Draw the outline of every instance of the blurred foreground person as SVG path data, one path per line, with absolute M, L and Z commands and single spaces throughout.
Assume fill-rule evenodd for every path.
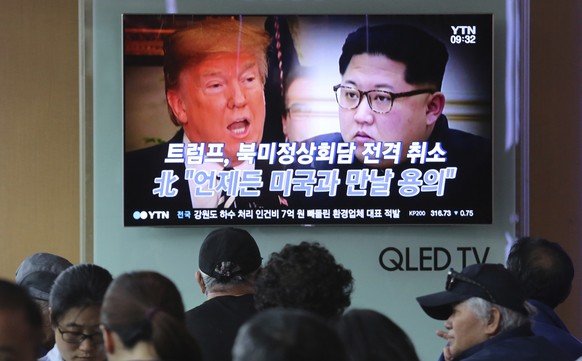
M 11 282 L 4 280 L 0 280 L 0 360 L 31 361 L 36 360 L 41 341 L 42 329 L 42 317 L 39 309 L 25 289 Z
M 419 361 L 413 344 L 405 332 L 396 324 L 386 316 L 373 310 L 363 309 L 353 309 L 345 313 L 339 320 L 336 328 L 340 337 L 343 341 L 351 361 Z
M 55 280 L 60 273 L 73 264 L 70 261 L 60 256 L 48 253 L 34 253 L 23 260 L 16 271 L 15 278 L 16 283 L 25 288 L 40 308 L 43 318 L 43 336 L 39 357 L 43 356 L 55 345 L 55 335 L 50 323 L 49 308 L 48 304 L 50 291 Z
M 542 337 L 534 335 L 531 330 L 530 307 L 526 302 L 525 296 L 517 279 L 501 264 L 476 264 L 465 267 L 461 273 L 450 269 L 446 282 L 444 291 L 416 298 L 423 310 L 432 318 L 445 321 L 446 332 L 438 330 L 437 334 L 448 341 L 443 351 L 445 361 L 457 360 L 470 361 L 478 360 L 505 361 L 515 360 L 530 361 L 560 361 L 573 359 Z
M 184 319 L 184 308 L 181 296 L 177 288 L 173 282 L 159 273 L 142 271 L 126 273 L 121 275 L 115 279 L 107 291 L 101 311 L 102 331 L 108 361 L 150 360 L 167 361 L 200 361 L 201 357 L 196 341 L 187 331 Z
M 100 310 L 106 290 L 112 280 L 111 274 L 102 267 L 92 264 L 80 264 L 68 268 L 57 277 L 51 290 L 49 301 L 51 324 L 54 330 L 56 344 L 40 361 L 74 361 L 81 360 L 104 361 L 106 357 L 103 346 L 103 338 L 99 328 L 100 322 Z
M 236 338 L 233 350 L 233 361 L 348 361 L 343 344 L 335 331 L 320 317 L 308 311 L 276 308 L 264 311 L 258 314 L 242 326 Z

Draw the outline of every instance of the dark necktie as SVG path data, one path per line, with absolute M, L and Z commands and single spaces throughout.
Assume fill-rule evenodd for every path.
M 236 196 L 228 196 L 226 190 L 222 190 L 221 194 L 218 201 L 217 209 L 236 208 L 237 208 L 236 201 Z M 228 172 L 233 170 L 234 168 L 230 167 L 226 167 L 222 170 L 225 172 Z M 225 176 L 223 172 L 223 177 Z

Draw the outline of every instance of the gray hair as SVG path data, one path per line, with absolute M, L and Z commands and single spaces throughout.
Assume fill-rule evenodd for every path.
M 477 297 L 472 297 L 465 301 L 467 305 L 481 322 L 486 323 L 489 321 L 491 309 L 494 308 L 498 309 L 501 315 L 500 320 L 500 332 L 501 332 L 517 328 L 526 325 L 531 326 L 531 320 L 529 316 L 499 305 L 490 302 L 484 299 Z M 534 308 L 525 301 L 525 307 L 530 316 L 533 312 Z
M 217 292 L 226 291 L 230 290 L 233 286 L 243 285 L 248 286 L 253 286 L 255 281 L 258 270 L 257 270 L 245 275 L 239 275 L 229 278 L 226 282 L 218 280 L 217 278 L 210 276 L 199 270 L 203 282 L 206 289 L 206 294 L 209 292 Z

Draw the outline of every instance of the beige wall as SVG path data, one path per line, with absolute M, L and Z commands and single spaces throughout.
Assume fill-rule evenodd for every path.
M 12 279 L 16 268 L 23 259 L 30 254 L 39 251 L 57 253 L 75 262 L 79 262 L 79 177 L 78 34 L 77 2 L 73 0 L 19 0 L 15 1 L 2 1 L 0 15 L 0 172 L 0 277 Z
M 77 2 L 72 0 L 19 0 L 2 2 L 0 14 L 0 170 L 2 177 L 0 184 L 0 277 L 13 278 L 15 268 L 25 256 L 38 251 L 59 253 L 74 262 L 79 262 L 79 168 Z M 531 230 L 530 234 L 545 237 L 563 244 L 575 260 L 578 274 L 572 296 L 559 310 L 568 325 L 577 336 L 582 338 L 582 224 L 581 189 L 582 86 L 582 2 L 578 0 L 562 0 L 558 3 L 547 0 L 531 0 Z
M 531 5 L 531 77 L 530 82 L 531 112 L 530 151 L 531 163 L 530 182 L 531 186 L 530 199 L 530 234 L 546 238 L 561 243 L 574 260 L 577 274 L 571 296 L 566 303 L 559 307 L 559 312 L 569 327 L 578 337 L 582 338 L 582 138 L 582 0 L 562 0 L 558 2 L 547 0 L 532 0 Z

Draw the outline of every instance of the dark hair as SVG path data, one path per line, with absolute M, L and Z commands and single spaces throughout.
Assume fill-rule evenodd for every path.
M 51 290 L 49 300 L 49 304 L 51 311 L 51 323 L 56 326 L 64 314 L 73 308 L 85 308 L 93 306 L 101 306 L 105 292 L 112 280 L 112 276 L 106 269 L 94 264 L 80 264 L 70 267 L 59 274 Z
M 279 253 L 272 253 L 266 265 L 257 278 L 256 285 L 255 304 L 258 310 L 274 307 L 295 308 L 308 310 L 328 319 L 337 318 L 350 304 L 350 296 L 353 289 L 353 280 L 351 272 L 336 262 L 332 254 L 324 247 L 317 243 L 302 242 L 298 245 L 287 244 Z
M 31 330 L 32 343 L 38 348 L 41 344 L 42 335 L 43 319 L 39 308 L 35 302 L 28 293 L 26 289 L 9 281 L 0 279 L 0 309 L 7 310 L 14 312 L 21 310 L 24 312 L 25 319 Z
M 201 360 L 200 351 L 196 342 L 186 329 L 184 307 L 180 293 L 172 281 L 159 273 L 150 271 L 123 273 L 115 279 L 107 291 L 101 311 L 101 321 L 105 327 L 116 333 L 127 348 L 131 348 L 141 341 L 151 342 L 158 356 L 163 360 Z
M 569 256 L 562 248 L 559 244 L 542 238 L 524 237 L 517 240 L 512 247 L 507 260 L 507 268 L 518 278 L 524 289 L 527 298 L 538 300 L 548 305 L 553 308 L 560 304 L 569 296 L 571 289 L 574 276 L 574 267 L 572 261 Z
M 343 341 L 351 361 L 419 361 L 413 344 L 405 332 L 396 324 L 386 316 L 376 311 L 364 309 L 355 309 L 347 312 L 338 320 L 337 329 L 340 337 Z
M 295 309 L 280 309 L 275 308 L 259 313 L 244 324 L 239 330 L 233 346 L 233 361 L 344 361 L 348 360 L 344 347 L 337 333 L 320 317 L 307 311 Z
M 394 61 L 404 63 L 406 67 L 404 78 L 407 83 L 415 85 L 430 84 L 440 91 L 448 57 L 447 49 L 443 43 L 423 30 L 414 26 L 402 24 L 386 24 L 368 27 L 368 26 L 361 27 L 348 35 L 342 48 L 342 53 L 339 59 L 339 66 L 340 74 L 344 74 L 353 56 L 361 54 L 372 54 L 383 55 Z

